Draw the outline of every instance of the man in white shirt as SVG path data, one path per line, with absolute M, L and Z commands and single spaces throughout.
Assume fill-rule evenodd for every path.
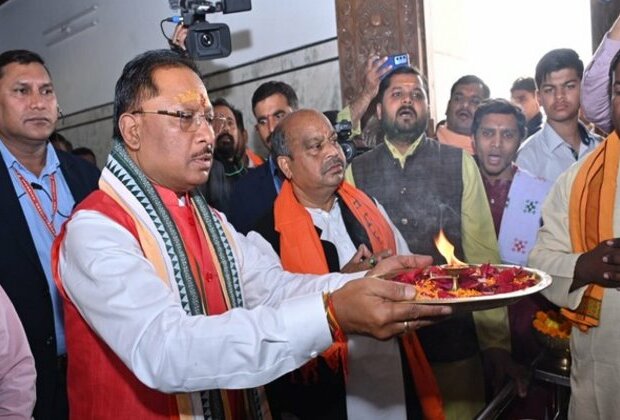
M 537 86 L 537 97 L 545 112 L 547 119 L 541 130 L 527 139 L 520 147 L 516 163 L 519 167 L 537 176 L 552 182 L 573 163 L 582 158 L 597 146 L 601 140 L 599 136 L 589 132 L 579 120 L 580 96 L 580 87 L 584 67 L 576 52 L 570 49 L 557 49 L 549 52 L 543 56 L 536 66 L 535 78 Z
M 195 188 L 206 181 L 211 164 L 214 135 L 212 127 L 213 111 L 195 63 L 172 51 L 149 51 L 128 62 L 116 86 L 114 144 L 99 183 L 101 188 L 80 205 L 55 243 L 53 263 L 56 282 L 64 295 L 69 363 L 69 397 L 71 414 L 76 418 L 167 418 L 184 415 L 196 418 L 264 418 L 269 416 L 261 388 L 247 389 L 262 385 L 314 358 L 337 338 L 347 333 L 364 333 L 384 339 L 431 322 L 426 318 L 449 314 L 450 308 L 433 308 L 393 302 L 414 297 L 410 287 L 376 279 L 355 280 L 337 289 L 356 275 L 303 276 L 285 272 L 268 244 L 256 234 L 246 237 L 236 232 L 223 216 L 209 208 Z M 414 257 L 402 257 L 383 261 L 369 275 L 422 262 Z
M 343 181 L 346 161 L 335 130 L 323 114 L 315 110 L 303 109 L 287 115 L 274 130 L 271 139 L 273 158 L 286 178 L 272 211 L 257 224 L 256 231 L 265 237 L 281 257 L 283 266 L 286 270 L 310 273 L 345 272 L 364 270 L 373 266 L 377 261 L 390 254 L 410 254 L 406 241 L 392 223 L 382 207 L 363 192 Z M 302 419 L 374 419 L 435 418 L 436 412 L 443 413 L 438 387 L 419 343 L 420 356 L 415 360 L 408 360 L 405 346 L 412 348 L 416 346 L 404 337 L 401 344 L 398 340 L 379 341 L 366 337 L 354 336 L 340 349 L 330 349 L 319 358 L 290 375 L 281 378 L 267 388 L 273 405 Z M 416 363 L 422 363 L 428 368 L 429 376 L 422 379 L 423 373 L 415 369 Z M 424 385 L 416 381 L 412 384 L 412 378 L 423 381 Z

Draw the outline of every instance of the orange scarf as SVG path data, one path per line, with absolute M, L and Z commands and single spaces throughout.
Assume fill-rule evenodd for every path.
M 249 163 L 248 167 L 256 167 L 264 163 L 264 159 L 247 147 L 245 151 L 249 161 Z
M 440 143 L 456 147 L 464 150 L 471 155 L 475 154 L 474 153 L 471 137 L 454 132 L 448 129 L 446 125 L 442 125 L 437 128 L 436 135 L 437 139 Z
M 617 133 L 613 131 L 604 142 L 589 155 L 577 174 L 571 192 L 569 206 L 569 225 L 571 241 L 573 252 L 578 253 L 586 252 L 593 249 L 602 241 L 613 238 L 613 218 L 617 178 L 620 155 L 620 139 Z M 562 309 L 562 313 L 576 325 L 581 331 L 585 332 L 591 327 L 599 326 L 601 306 L 605 288 L 595 284 L 590 284 L 587 288 L 577 309 L 573 311 Z
M 282 188 L 275 202 L 274 209 L 275 230 L 280 233 L 280 248 L 282 265 L 288 271 L 305 273 L 324 274 L 330 272 L 320 239 L 309 213 L 298 201 L 293 192 L 292 184 L 288 181 L 284 181 Z M 366 230 L 373 252 L 377 253 L 387 249 L 396 255 L 396 243 L 390 226 L 373 201 L 364 193 L 344 181 L 337 191 L 347 207 Z M 443 406 L 438 386 L 423 349 L 415 333 L 411 333 L 401 337 L 416 390 L 426 419 L 444 419 Z M 347 344 L 345 340 L 335 343 L 321 355 L 334 372 L 341 365 L 346 376 L 347 368 Z M 315 360 L 302 367 L 309 374 L 315 371 Z

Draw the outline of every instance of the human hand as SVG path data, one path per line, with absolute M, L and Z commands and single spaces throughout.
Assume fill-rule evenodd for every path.
M 367 276 L 372 277 L 379 277 L 389 273 L 405 269 L 424 268 L 432 263 L 432 257 L 423 255 L 415 255 L 398 255 L 381 259 L 372 270 L 368 271 Z
M 453 312 L 449 306 L 421 305 L 411 302 L 415 295 L 415 288 L 411 285 L 372 278 L 364 278 L 357 280 L 351 281 L 331 294 L 336 320 L 345 334 L 358 334 L 369 335 L 382 340 L 438 322 Z
M 571 291 L 592 283 L 609 288 L 616 288 L 620 287 L 620 238 L 615 238 L 602 242 L 593 249 L 582 254 L 578 259 L 575 266 L 574 277 L 570 290 Z
M 373 268 L 385 258 L 391 256 L 391 250 L 386 250 L 373 255 L 366 245 L 361 244 L 353 257 L 340 271 L 344 273 L 349 273 L 368 270 Z
M 364 86 L 363 84 L 362 95 L 372 100 L 377 94 L 382 77 L 392 69 L 391 65 L 384 67 L 382 67 L 387 60 L 387 56 L 381 57 L 377 55 L 371 55 L 367 60 L 365 71 Z
M 514 380 L 517 393 L 519 397 L 523 398 L 527 396 L 527 391 L 529 384 L 530 375 L 526 367 L 515 362 L 508 351 L 500 348 L 490 348 L 483 351 L 483 363 L 488 378 L 490 378 L 493 395 L 496 395 L 501 389 L 507 377 Z

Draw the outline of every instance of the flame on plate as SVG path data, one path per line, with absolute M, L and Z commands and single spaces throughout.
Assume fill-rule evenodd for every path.
M 467 264 L 461 261 L 455 257 L 454 252 L 454 246 L 449 242 L 444 233 L 442 228 L 439 232 L 435 239 L 435 244 L 440 253 L 445 259 L 447 261 L 447 265 L 451 267 L 467 266 Z

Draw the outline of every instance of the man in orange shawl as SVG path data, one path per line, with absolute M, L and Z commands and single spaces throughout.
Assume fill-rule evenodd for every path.
M 257 229 L 272 245 L 281 258 L 284 268 L 291 271 L 320 274 L 337 271 L 354 271 L 367 270 L 378 260 L 389 254 L 410 254 L 405 240 L 391 222 L 382 207 L 360 190 L 344 182 L 345 157 L 337 141 L 337 135 L 325 116 L 315 110 L 299 110 L 284 118 L 272 135 L 272 153 L 286 179 L 274 206 L 274 210 L 259 222 Z M 410 418 L 444 419 L 443 410 L 438 388 L 428 362 L 415 334 L 411 332 L 397 340 L 379 341 L 366 337 L 352 337 L 336 344 L 292 376 L 285 376 L 268 388 L 271 399 L 284 412 L 290 412 L 301 418 L 401 419 Z
M 452 86 L 449 100 L 446 111 L 446 120 L 438 124 L 436 131 L 437 140 L 441 143 L 460 148 L 466 151 L 472 156 L 474 152 L 471 139 L 471 129 L 474 113 L 482 101 L 490 97 L 490 91 L 488 87 L 481 79 L 474 75 L 468 75 L 460 77 Z
M 611 99 L 615 130 L 585 159 L 574 165 L 558 178 L 543 208 L 543 226 L 529 260 L 530 264 L 553 274 L 554 282 L 544 293 L 551 301 L 565 308 L 562 312 L 574 322 L 571 337 L 572 366 L 571 371 L 571 397 L 569 415 L 572 419 L 595 418 L 605 419 L 616 418 L 620 405 L 616 392 L 620 385 L 620 330 L 618 326 L 620 319 L 620 212 L 618 186 L 620 155 L 620 51 L 611 63 Z

